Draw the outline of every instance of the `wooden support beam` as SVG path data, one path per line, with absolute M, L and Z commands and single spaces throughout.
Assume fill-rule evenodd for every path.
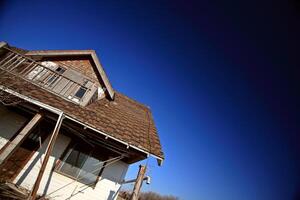
M 138 200 L 139 194 L 142 184 L 146 171 L 146 166 L 140 165 L 139 167 L 139 171 L 137 177 L 134 187 L 133 192 L 131 196 L 131 200 Z
M 2 152 L 0 155 L 0 165 L 4 163 L 9 157 L 11 155 L 15 152 L 15 151 L 22 143 L 27 137 L 30 133 L 31 131 L 38 123 L 42 118 L 42 114 L 41 113 L 37 113 L 31 120 L 21 131 L 9 144 Z
M 52 134 L 46 150 L 44 159 L 43 160 L 40 170 L 34 185 L 31 193 L 29 197 L 30 200 L 36 200 L 37 192 L 45 170 L 47 164 L 53 148 L 57 137 L 61 126 L 64 115 L 62 112 L 59 116 L 56 124 Z

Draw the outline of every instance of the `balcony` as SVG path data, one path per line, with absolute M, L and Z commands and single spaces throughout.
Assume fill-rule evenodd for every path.
M 0 49 L 5 51 L 0 58 L 0 69 L 8 73 L 12 74 L 32 83 L 48 91 L 57 95 L 66 100 L 82 106 L 86 105 L 92 101 L 97 98 L 97 87 L 93 81 L 74 70 L 68 68 L 64 66 L 63 67 L 51 62 L 38 62 L 28 57 L 17 52 L 6 46 L 4 46 Z

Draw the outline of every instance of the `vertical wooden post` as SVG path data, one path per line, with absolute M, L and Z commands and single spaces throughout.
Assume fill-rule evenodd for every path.
M 145 173 L 146 173 L 146 166 L 140 165 L 139 167 L 139 171 L 137 177 L 134 187 L 133 192 L 131 196 L 131 200 L 138 200 L 139 194 L 141 188 Z
M 37 195 L 37 191 L 38 191 L 41 180 L 45 170 L 47 164 L 51 153 L 56 140 L 58 134 L 61 126 L 64 115 L 61 113 L 58 118 L 57 122 L 54 129 L 47 147 L 45 154 L 45 156 L 42 163 L 41 168 L 38 175 L 34 185 L 31 193 L 29 197 L 30 200 L 35 200 Z
M 42 118 L 42 114 L 38 113 L 31 119 L 31 120 L 20 132 L 8 145 L 2 152 L 0 155 L 0 165 L 4 163 L 9 157 L 11 155 L 15 152 L 15 151 L 22 143 L 30 133 L 31 131 L 38 123 Z

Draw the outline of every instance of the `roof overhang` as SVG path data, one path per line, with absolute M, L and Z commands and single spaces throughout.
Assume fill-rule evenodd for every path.
M 156 159 L 159 166 L 161 166 L 163 162 L 164 158 L 162 158 L 153 154 L 146 150 L 136 146 L 132 145 L 114 137 L 91 126 L 85 123 L 81 122 L 69 115 L 65 114 L 64 117 L 69 119 L 70 120 L 82 125 L 88 129 L 89 129 L 98 133 L 116 142 L 118 142 L 125 145 L 129 148 L 132 148 L 138 151 L 147 155 L 148 156 L 146 157 L 151 156 Z M 43 103 L 37 100 L 31 98 L 27 96 L 21 94 L 10 89 L 6 88 L 1 85 L 0 86 L 0 90 L 2 90 L 17 97 L 42 108 L 49 111 L 59 115 L 59 114 L 63 113 L 63 111 L 50 105 Z
M 103 82 L 104 86 L 105 87 L 110 99 L 113 99 L 114 97 L 114 91 L 100 62 L 95 51 L 93 50 L 48 50 L 44 51 L 30 51 L 24 55 L 31 56 L 36 56 L 55 57 L 78 56 L 85 56 L 90 57 L 93 62 L 94 66 L 96 67 L 98 79 L 101 78 L 99 81 Z

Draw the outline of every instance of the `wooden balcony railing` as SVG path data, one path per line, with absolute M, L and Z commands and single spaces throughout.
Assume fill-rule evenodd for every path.
M 44 89 L 48 91 L 56 94 L 63 98 L 79 104 L 83 101 L 86 95 L 90 92 L 90 88 L 95 84 L 89 79 L 80 80 L 80 82 L 73 77 L 68 77 L 64 75 L 65 69 L 59 67 L 55 69 L 52 69 L 39 63 L 34 60 L 11 49 L 5 46 L 4 49 L 7 50 L 5 54 L 0 57 L 0 69 L 17 76 L 39 86 Z

